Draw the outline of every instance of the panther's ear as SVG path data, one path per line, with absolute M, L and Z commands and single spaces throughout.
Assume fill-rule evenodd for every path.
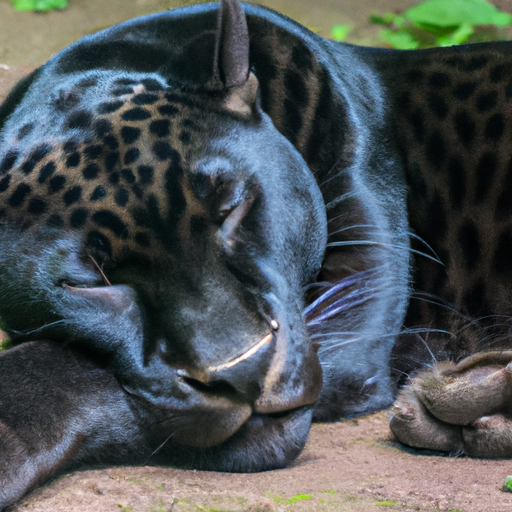
M 249 33 L 246 18 L 239 0 L 221 0 L 217 21 L 213 75 L 214 87 L 227 91 L 226 98 L 223 105 L 226 109 L 243 114 L 249 114 L 253 111 L 257 100 L 258 90 L 258 82 L 256 78 L 249 70 Z

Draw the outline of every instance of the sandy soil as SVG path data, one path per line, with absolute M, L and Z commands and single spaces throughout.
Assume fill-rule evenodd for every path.
M 389 510 L 404 511 L 501 512 L 512 509 L 512 494 L 499 490 L 506 475 L 512 472 L 512 464 L 508 461 L 490 461 L 420 455 L 407 452 L 394 442 L 389 431 L 386 413 L 382 412 L 362 419 L 313 426 L 306 450 L 290 468 L 257 474 L 234 474 L 188 471 L 149 467 L 124 467 L 82 472 L 67 475 L 29 497 L 15 512 L 79 512 L 88 511 L 107 512 L 122 511 L 145 512 L 205 512 L 338 511 L 365 512 Z
M 290 468 L 259 474 L 229 474 L 187 471 L 156 467 L 124 467 L 78 472 L 64 476 L 28 497 L 14 511 L 48 512 L 117 511 L 149 512 L 292 511 L 337 511 L 366 512 L 387 510 L 404 511 L 501 512 L 512 509 L 512 495 L 501 490 L 504 479 L 512 470 L 511 461 L 492 461 L 432 456 L 406 450 L 394 441 L 388 427 L 386 412 L 364 418 L 332 424 L 314 425 L 305 451 Z M 0 0 L 0 102 L 18 78 L 29 72 L 32 66 L 40 64 L 54 52 L 86 32 L 150 11 L 169 7 L 172 2 L 157 0 L 99 0 L 110 7 L 100 20 L 91 5 L 98 0 L 75 0 L 67 13 L 53 13 L 49 16 L 31 14 L 23 16 L 10 10 L 6 0 Z M 407 0 L 345 0 L 347 7 L 335 21 L 361 24 L 355 31 L 361 42 L 375 35 L 362 19 L 373 7 L 381 11 L 404 7 L 411 3 Z M 278 7 L 309 26 L 318 26 L 321 33 L 333 20 L 325 21 L 326 12 L 340 0 L 327 0 L 317 2 L 320 14 L 304 7 L 309 0 L 280 0 Z M 19 27 L 29 27 L 31 36 L 26 38 Z M 511 0 L 501 0 L 501 6 L 511 8 Z M 276 1 L 268 1 L 269 5 L 276 6 Z M 51 27 L 60 27 L 57 34 Z

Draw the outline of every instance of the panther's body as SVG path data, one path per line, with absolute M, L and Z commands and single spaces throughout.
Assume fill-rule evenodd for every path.
M 259 7 L 245 6 L 247 20 L 236 0 L 223 1 L 221 11 L 209 4 L 135 20 L 79 40 L 17 85 L 0 110 L 0 314 L 17 346 L 0 356 L 1 373 L 12 387 L 0 389 L 0 472 L 0 509 L 55 472 L 91 461 L 109 463 L 146 461 L 153 454 L 168 463 L 221 470 L 252 471 L 282 466 L 297 456 L 306 439 L 311 419 L 331 419 L 378 410 L 391 404 L 395 389 L 390 371 L 407 375 L 435 356 L 456 359 L 486 347 L 509 346 L 508 323 L 489 319 L 493 315 L 509 316 L 510 176 L 510 106 L 512 67 L 509 43 L 405 53 L 358 48 L 323 40 L 282 16 Z M 48 426 L 41 430 L 30 420 L 43 408 Z
M 440 359 L 461 358 L 484 348 L 505 348 L 510 346 L 508 319 L 512 294 L 509 280 L 512 237 L 510 189 L 512 176 L 510 139 L 512 120 L 512 68 L 509 43 L 500 43 L 458 48 L 399 55 L 392 67 L 392 73 L 382 70 L 392 92 L 398 140 L 405 158 L 407 179 L 409 187 L 409 221 L 413 232 L 430 245 L 432 252 L 424 245 L 413 243 L 414 248 L 438 257 L 442 264 L 426 258 L 415 258 L 415 290 L 445 306 L 422 300 L 411 300 L 406 323 L 409 327 L 434 327 L 448 332 L 427 336 L 429 346 Z M 410 339 L 399 344 L 397 356 L 402 358 L 410 345 Z M 425 356 L 416 354 L 413 358 L 425 360 Z

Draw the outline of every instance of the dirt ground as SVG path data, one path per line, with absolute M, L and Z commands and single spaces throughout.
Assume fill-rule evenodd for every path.
M 332 424 L 314 425 L 305 451 L 292 466 L 286 469 L 257 474 L 231 474 L 187 471 L 156 467 L 124 467 L 85 471 L 66 475 L 28 497 L 14 511 L 46 512 L 121 511 L 131 512 L 310 511 L 337 511 L 366 512 L 387 510 L 404 511 L 501 512 L 512 509 L 512 494 L 500 490 L 505 477 L 512 472 L 512 461 L 481 460 L 432 456 L 406 450 L 393 440 L 385 412 L 364 418 Z M 85 33 L 139 14 L 169 7 L 173 2 L 157 0 L 76 0 L 67 12 L 42 15 L 13 13 L 6 0 L 0 0 L 0 102 L 17 79 L 48 58 L 51 54 Z M 372 8 L 381 11 L 401 9 L 413 3 L 407 0 L 327 0 L 312 2 L 318 9 L 307 7 L 308 0 L 281 0 L 266 2 L 310 26 L 317 27 L 321 34 L 331 22 L 356 24 L 354 42 L 365 42 L 375 37 L 375 30 L 364 21 Z M 335 19 L 326 15 L 341 4 L 343 13 Z M 501 0 L 500 6 L 512 11 L 511 0 Z M 93 4 L 104 10 L 100 17 Z
M 233 474 L 187 471 L 156 467 L 125 467 L 75 473 L 65 476 L 26 499 L 15 512 L 81 512 L 85 511 L 184 512 L 348 511 L 352 512 L 401 511 L 503 512 L 512 509 L 512 494 L 500 490 L 506 475 L 512 472 L 512 463 L 508 461 L 491 461 L 410 454 L 391 439 L 386 413 L 382 412 L 368 417 L 331 424 L 314 424 L 306 449 L 292 466 L 286 469 L 256 474 Z

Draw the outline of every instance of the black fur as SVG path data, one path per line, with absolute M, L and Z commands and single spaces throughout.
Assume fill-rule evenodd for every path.
M 380 79 L 372 61 L 380 55 L 323 40 L 286 18 L 262 7 L 243 6 L 235 0 L 224 0 L 220 6 L 208 4 L 137 19 L 84 38 L 61 52 L 15 88 L 0 110 L 0 163 L 4 176 L 0 182 L 0 315 L 17 347 L 0 355 L 2 382 L 0 390 L 0 456 L 0 510 L 58 472 L 86 464 L 144 463 L 158 461 L 179 466 L 229 471 L 256 471 L 284 466 L 296 457 L 305 443 L 312 417 L 322 420 L 367 413 L 390 405 L 394 392 L 388 358 L 403 321 L 409 293 L 409 256 L 404 173 Z M 446 160 L 438 145 L 426 155 L 435 165 Z M 489 122 L 489 137 L 498 138 L 499 122 Z M 26 418 L 45 416 L 44 428 Z M 31 119 L 37 128 L 22 129 Z

